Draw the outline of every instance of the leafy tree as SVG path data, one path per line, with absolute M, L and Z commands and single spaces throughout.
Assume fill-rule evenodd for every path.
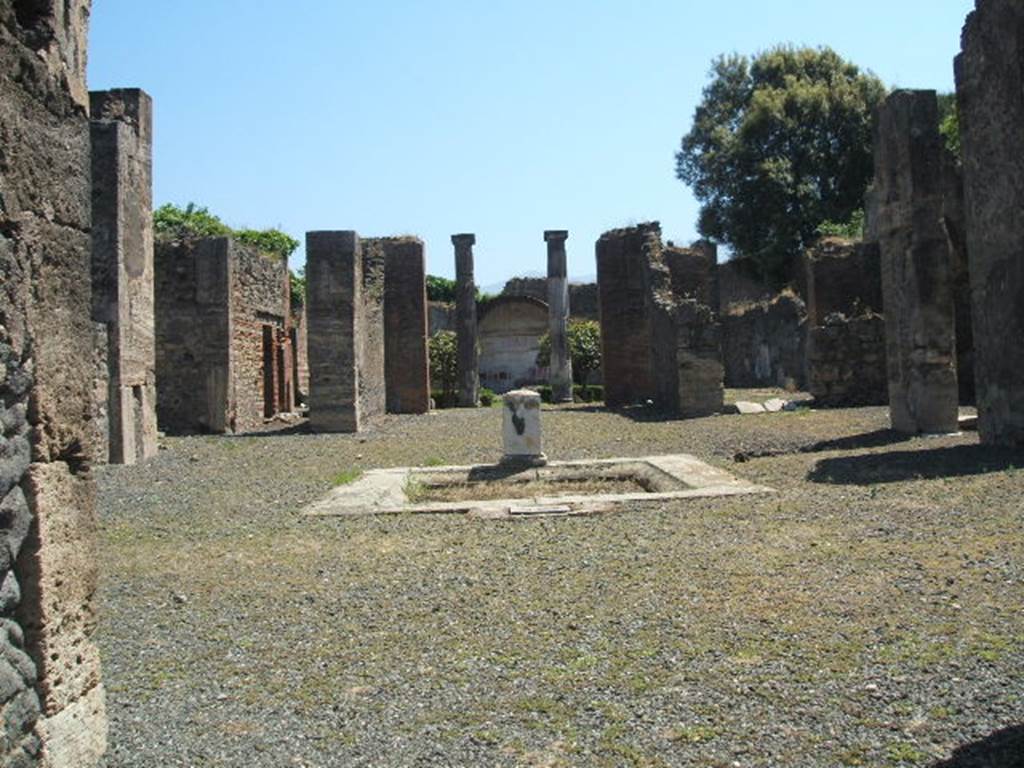
M 429 338 L 429 354 L 431 387 L 440 390 L 445 401 L 450 401 L 454 399 L 458 368 L 457 357 L 457 335 L 451 331 L 439 331 Z
M 433 302 L 454 303 L 456 300 L 456 282 L 442 277 L 431 275 L 427 275 L 426 279 L 428 300 Z
M 863 197 L 873 175 L 872 138 L 873 111 L 886 95 L 884 83 L 827 48 L 816 49 L 779 46 L 752 58 L 736 55 L 719 57 L 713 65 L 690 131 L 684 138 L 676 158 L 676 176 L 691 186 L 702 207 L 697 228 L 703 236 L 728 244 L 737 256 L 749 256 L 769 281 L 784 282 L 796 257 L 816 239 L 822 222 L 847 222 L 863 204 Z
M 959 120 L 959 112 L 955 93 L 939 94 L 940 132 L 944 138 L 947 149 L 957 158 L 961 157 L 960 129 Z
M 298 307 L 305 304 L 306 298 L 307 281 L 304 266 L 297 271 L 289 270 L 290 286 L 290 298 L 292 307 Z
M 600 326 L 596 321 L 586 320 L 573 320 L 568 324 L 567 337 L 575 384 L 584 384 L 590 372 L 600 369 L 601 364 L 601 349 Z M 546 333 L 540 338 L 540 350 L 537 357 L 537 367 L 546 367 L 550 365 L 551 344 L 550 335 Z
M 845 222 L 838 222 L 826 221 L 819 225 L 817 232 L 821 237 L 840 237 L 853 240 L 863 239 L 866 222 L 866 214 L 863 208 L 854 212 L 849 221 Z

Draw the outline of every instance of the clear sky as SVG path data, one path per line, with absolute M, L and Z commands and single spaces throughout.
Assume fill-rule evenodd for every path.
M 972 0 L 737 0 L 713 3 L 676 0 L 94 0 L 89 65 L 90 88 L 142 87 L 155 98 L 155 202 L 203 203 L 233 226 L 278 226 L 302 240 L 307 229 L 353 229 L 365 236 L 414 233 L 426 240 L 429 272 L 449 276 L 454 272 L 451 233 L 476 232 L 476 283 L 490 287 L 513 275 L 545 270 L 544 229 L 569 229 L 570 276 L 594 275 L 594 242 L 604 230 L 652 219 L 660 220 L 667 239 L 694 240 L 697 203 L 674 175 L 674 151 L 689 126 L 712 59 L 723 52 L 754 53 L 778 43 L 828 45 L 893 86 L 953 90 L 952 62 Z M 305 260 L 301 251 L 291 260 L 295 267 Z

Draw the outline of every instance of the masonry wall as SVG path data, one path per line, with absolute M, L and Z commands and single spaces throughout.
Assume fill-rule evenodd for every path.
M 645 272 L 645 245 L 650 238 L 660 238 L 660 228 L 655 224 L 624 230 L 617 230 L 606 233 L 597 241 L 596 248 L 605 402 L 610 407 L 620 407 L 642 402 L 655 396 L 655 383 L 652 377 L 651 334 Z
M 385 255 L 385 290 L 384 305 L 386 408 L 391 413 L 423 414 L 429 412 L 430 402 L 429 367 L 427 340 L 427 315 L 425 258 L 423 242 L 417 238 L 390 238 L 383 240 Z
M 961 55 L 955 63 L 963 161 L 967 245 L 973 313 L 975 380 L 981 440 L 989 445 L 1024 446 L 1024 345 L 1020 341 L 1024 336 L 1024 221 L 1019 213 L 1024 206 L 1024 92 L 1021 88 L 1021 72 L 1024 65 L 1024 7 L 1016 0 L 979 0 L 963 31 Z
M 599 295 L 597 283 L 569 283 L 570 305 L 570 320 L 599 320 Z M 525 296 L 547 303 L 547 278 L 517 277 L 507 281 L 502 291 L 503 296 Z
M 721 340 L 726 386 L 737 388 L 778 387 L 788 389 L 801 389 L 806 386 L 805 361 L 807 342 L 807 311 L 804 302 L 792 291 L 784 291 L 771 299 L 744 305 L 733 305 L 721 315 Z
M 292 333 L 295 386 L 295 402 L 308 404 L 309 386 L 308 339 L 308 323 L 306 305 L 304 301 L 298 304 L 293 303 L 291 310 Z
M 368 421 L 383 415 L 386 411 L 387 394 L 386 381 L 385 297 L 386 285 L 386 251 L 383 239 L 363 240 L 361 298 L 361 331 L 357 338 L 357 344 L 361 347 L 360 364 L 358 368 L 359 384 L 360 412 L 363 418 Z
M 160 429 L 170 434 L 217 433 L 230 430 L 234 411 L 231 347 L 231 295 L 232 275 L 231 242 L 228 237 L 156 243 L 154 262 L 157 396 L 157 413 Z
M 242 432 L 262 427 L 265 419 L 281 412 L 290 412 L 293 407 L 291 347 L 287 332 L 290 293 L 287 263 L 285 259 L 264 254 L 250 247 L 232 243 L 231 332 L 232 377 L 234 412 L 231 419 L 231 430 Z M 270 348 L 265 350 L 265 337 L 269 333 Z
M 106 716 L 98 653 L 94 644 L 96 571 L 94 487 L 89 467 L 92 451 L 93 324 L 90 319 L 91 235 L 90 143 L 85 82 L 85 53 L 89 2 L 71 0 L 65 3 L 0 4 L 0 217 L 0 359 L 4 364 L 0 389 L 0 561 L 0 682 L 0 764 L 14 767 L 44 765 L 65 768 L 87 768 L 96 764 L 106 745 Z
M 93 320 L 102 325 L 101 337 L 107 370 L 105 399 L 100 411 L 108 428 L 98 430 L 104 443 L 96 458 L 127 465 L 155 456 L 157 449 L 154 313 L 152 187 L 152 102 L 149 96 L 136 88 L 91 93 L 92 199 L 93 204 L 92 255 Z
M 811 326 L 821 325 L 826 317 L 835 313 L 854 317 L 867 309 L 879 313 L 883 310 L 881 268 L 881 253 L 878 244 L 834 238 L 825 238 L 804 254 L 807 318 Z

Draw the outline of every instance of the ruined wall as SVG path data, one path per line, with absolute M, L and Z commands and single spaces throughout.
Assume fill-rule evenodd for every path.
M 744 305 L 734 305 L 721 315 L 721 338 L 726 386 L 738 388 L 777 387 L 796 390 L 806 387 L 805 364 L 807 340 L 807 311 L 804 302 L 792 291 L 784 291 L 772 299 Z
M 0 764 L 7 766 L 47 765 L 62 768 L 95 766 L 106 745 L 106 719 L 98 653 L 93 643 L 96 578 L 94 486 L 88 468 L 92 448 L 93 325 L 90 320 L 91 221 L 90 144 L 84 62 L 89 2 L 73 0 L 65 3 L 0 3 L 0 214 L 0 359 L 5 367 L 0 385 L 1 462 L 0 473 L 0 713 L 5 728 L 0 736 Z
M 217 433 L 229 430 L 234 412 L 231 347 L 231 292 L 233 265 L 231 257 L 231 242 L 227 237 L 156 243 L 154 262 L 157 396 L 157 415 L 160 429 L 170 434 Z
M 589 320 L 598 321 L 600 317 L 598 287 L 596 283 L 569 283 L 570 320 Z M 546 278 L 515 277 L 507 281 L 502 291 L 502 296 L 511 296 L 530 297 L 546 303 L 548 299 Z
M 882 405 L 887 402 L 885 320 L 882 314 L 881 257 L 878 244 L 849 241 L 836 238 L 825 238 L 805 254 L 803 265 L 806 272 L 807 310 L 806 372 L 807 388 L 820 404 L 835 407 L 845 406 Z
M 967 243 L 973 313 L 976 394 L 981 438 L 986 444 L 1024 446 L 1024 345 L 1020 341 L 1024 336 L 1024 221 L 1019 213 L 1024 206 L 1024 92 L 1021 87 L 1021 72 L 1024 65 L 1024 6 L 1017 0 L 979 0 L 963 31 L 962 53 L 955 63 L 963 161 Z
M 605 402 L 610 408 L 626 406 L 654 398 L 655 384 L 652 377 L 651 338 L 645 270 L 645 250 L 648 240 L 657 240 L 660 248 L 660 225 L 649 224 L 634 228 L 607 232 L 597 241 L 596 248 Z
M 308 404 L 309 384 L 308 341 L 308 322 L 305 302 L 301 303 L 293 303 L 291 309 L 292 346 L 293 350 L 295 399 L 296 403 Z
M 548 305 L 531 297 L 501 296 L 482 305 L 478 323 L 480 346 L 480 377 L 481 385 L 501 394 L 525 385 L 547 381 L 548 370 L 535 365 L 540 349 L 540 339 L 548 330 Z
M 363 240 L 361 303 L 362 321 L 357 343 L 361 343 L 360 364 L 358 368 L 359 382 L 360 412 L 363 418 L 369 420 L 386 413 L 386 350 L 384 308 L 386 281 L 386 255 L 382 239 Z
M 719 310 L 724 313 L 732 305 L 752 304 L 771 299 L 774 293 L 759 276 L 756 267 L 751 260 L 743 258 L 733 258 L 717 266 L 718 300 Z
M 105 449 L 98 458 L 114 463 L 131 464 L 155 456 L 157 449 L 154 313 L 152 187 L 152 101 L 147 94 L 134 88 L 91 93 L 92 201 L 93 205 L 92 254 L 93 320 L 103 325 L 107 381 L 100 414 L 106 416 Z
M 714 312 L 719 312 L 719 300 L 717 246 L 707 241 L 698 241 L 688 248 L 682 248 L 671 244 L 663 250 L 663 257 L 671 275 L 673 292 L 676 296 L 695 298 L 698 303 L 709 308 Z
M 454 304 L 439 302 L 428 302 L 428 332 L 430 336 L 442 331 L 455 331 L 455 309 Z
M 851 407 L 887 404 L 887 387 L 885 349 L 885 321 L 883 316 L 870 310 L 854 317 L 847 317 L 837 313 L 826 317 L 821 325 L 810 328 L 808 332 L 808 389 L 819 405 L 830 407 Z
M 427 312 L 424 243 L 416 237 L 387 238 L 382 241 L 385 253 L 385 285 L 384 308 L 386 407 L 389 413 L 423 414 L 430 410 L 429 364 L 427 342 Z

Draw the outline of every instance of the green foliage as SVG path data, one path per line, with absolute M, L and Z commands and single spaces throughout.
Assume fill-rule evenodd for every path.
M 456 300 L 456 282 L 442 277 L 431 275 L 427 275 L 426 280 L 428 300 L 433 302 L 454 303 Z
M 289 269 L 291 306 L 298 307 L 305 304 L 306 297 L 307 281 L 304 266 L 296 272 Z
M 863 239 L 866 221 L 865 209 L 857 209 L 847 222 L 840 222 L 826 221 L 819 225 L 817 232 L 821 237 L 839 237 L 854 240 Z
M 190 202 L 184 209 L 172 204 L 166 204 L 154 211 L 154 232 L 159 237 L 170 239 L 213 237 L 227 236 L 232 234 L 232 230 L 220 218 L 213 214 L 205 207 L 200 207 Z
M 495 404 L 497 397 L 495 392 L 488 388 L 484 387 L 479 390 L 479 394 L 480 406 L 489 408 Z
M 601 365 L 601 348 L 600 325 L 596 321 L 586 320 L 571 320 L 568 326 L 567 336 L 573 371 L 573 379 L 578 384 L 584 383 L 591 372 L 599 369 Z M 538 367 L 546 367 L 550 365 L 551 343 L 549 333 L 540 338 L 540 350 L 536 360 Z
M 703 236 L 729 245 L 738 256 L 750 256 L 765 278 L 782 284 L 802 251 L 816 239 L 822 222 L 848 222 L 862 205 L 864 195 L 873 175 L 872 136 L 873 112 L 887 94 L 883 82 L 829 50 L 778 46 L 751 59 L 740 55 L 724 56 L 715 60 L 690 132 L 683 137 L 675 168 L 678 178 L 691 186 L 702 206 L 698 227 Z
M 549 404 L 553 402 L 553 394 L 552 387 L 547 385 L 531 386 L 530 388 L 538 393 L 541 397 L 543 403 L 547 403 Z
M 363 476 L 363 470 L 359 469 L 348 469 L 341 472 L 332 479 L 332 485 L 336 487 L 352 484 Z
M 438 331 L 429 340 L 430 375 L 432 387 L 438 389 L 441 394 L 440 398 L 435 397 L 435 402 L 440 408 L 454 396 L 457 376 L 457 335 L 451 331 Z
M 938 100 L 939 104 L 940 132 L 944 139 L 946 147 L 957 159 L 961 159 L 961 142 L 958 106 L 955 93 L 939 94 Z
M 287 259 L 300 245 L 298 240 L 277 229 L 271 228 L 263 230 L 246 229 L 234 230 L 206 208 L 190 202 L 184 209 L 171 203 L 166 204 L 154 211 L 154 232 L 159 239 L 179 239 L 232 236 L 241 242 L 250 245 L 267 254 Z

